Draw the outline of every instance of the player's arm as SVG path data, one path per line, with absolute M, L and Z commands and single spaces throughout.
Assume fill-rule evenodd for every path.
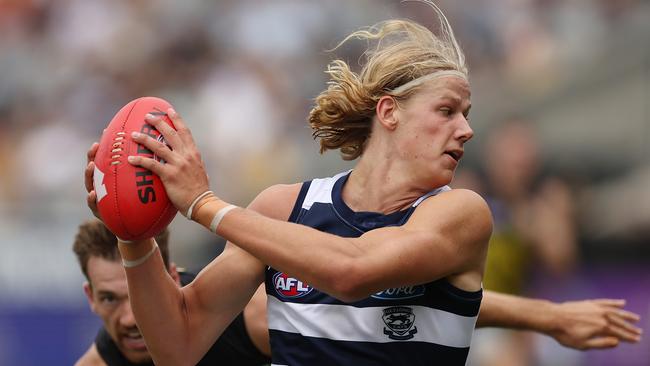
M 195 365 L 223 331 L 248 302 L 263 280 L 265 266 L 257 259 L 238 247 L 228 242 L 223 253 L 201 271 L 193 282 L 179 290 L 165 273 L 160 255 L 136 267 L 126 269 L 130 299 L 135 316 L 154 360 L 157 365 Z M 251 211 L 280 220 L 287 220 L 299 191 L 300 184 L 274 186 L 261 193 L 248 207 Z M 137 258 L 143 255 L 142 251 L 135 253 L 136 249 L 130 244 L 119 244 L 121 253 L 125 259 Z
M 155 242 L 153 238 L 132 243 L 117 242 L 123 260 L 132 261 L 148 256 L 147 260 L 132 268 L 125 268 L 129 291 L 129 299 L 140 330 L 144 336 L 147 347 L 157 365 L 193 365 L 199 360 L 237 313 L 239 313 L 262 280 L 263 266 L 254 258 L 240 249 L 228 244 L 223 253 L 199 274 L 192 285 L 181 290 L 168 273 L 163 263 L 161 254 L 155 247 Z M 94 159 L 98 146 L 95 142 L 87 153 L 88 162 L 85 172 L 85 185 L 88 192 L 87 203 L 92 212 L 99 218 L 93 184 Z M 209 300 L 200 295 L 200 291 L 205 294 Z M 234 289 L 232 283 L 239 283 Z
M 264 355 L 270 357 L 271 353 L 269 335 L 266 306 L 267 302 L 267 297 L 264 285 L 260 286 L 244 309 L 243 315 L 245 320 L 245 329 L 253 345 Z
M 191 360 L 187 365 L 195 365 L 223 331 L 244 308 L 249 302 L 264 280 L 265 266 L 256 258 L 228 241 L 224 252 L 199 273 L 194 281 L 182 288 L 184 313 L 187 327 L 190 332 L 187 347 L 196 342 L 201 344 L 201 350 L 196 357 Z M 248 207 L 251 211 L 278 220 L 287 220 L 300 190 L 301 184 L 292 185 L 277 185 L 269 188 L 258 195 Z M 193 333 L 205 327 L 213 328 L 212 332 L 207 332 L 195 337 Z M 160 357 L 163 362 L 156 362 L 157 365 L 167 364 L 175 365 L 174 361 L 167 363 L 166 357 Z M 166 335 L 157 333 L 155 336 L 168 341 Z M 139 325 L 140 319 L 134 309 L 134 313 Z M 143 334 L 149 345 L 147 334 Z M 180 346 L 181 352 L 186 352 Z
M 198 361 L 230 322 L 244 307 L 263 279 L 264 267 L 261 262 L 241 249 L 229 243 L 223 253 L 205 268 L 190 285 L 180 289 L 171 278 L 165 268 L 159 251 L 155 248 L 153 239 L 132 243 L 118 243 L 122 258 L 129 261 L 137 260 L 153 249 L 155 253 L 142 263 L 132 268 L 126 268 L 130 300 L 139 327 L 156 364 L 165 365 L 193 365 Z M 287 220 L 301 185 L 293 185 L 270 189 L 259 195 L 250 205 L 250 209 L 280 220 Z M 86 173 L 86 186 L 89 190 L 88 203 L 92 211 L 96 212 L 95 202 L 92 198 L 95 193 L 92 189 L 92 161 L 97 148 L 93 144 L 88 155 L 89 164 Z
M 532 299 L 498 293 L 485 290 L 476 327 L 501 327 L 535 331 L 549 335 L 565 346 L 578 349 L 601 348 L 607 348 L 617 346 L 619 341 L 636 342 L 640 340 L 641 330 L 630 323 L 639 321 L 638 315 L 622 309 L 625 304 L 624 300 L 603 299 L 555 303 L 544 300 Z
M 129 299 L 140 330 L 156 365 L 195 365 L 223 331 L 244 307 L 262 280 L 263 267 L 260 262 L 239 248 L 228 245 L 222 254 L 206 267 L 191 284 L 183 288 L 179 288 L 166 271 L 162 257 L 157 249 L 151 257 L 141 264 L 132 268 L 125 268 L 129 290 Z M 118 242 L 120 252 L 124 260 L 136 260 L 150 251 L 155 246 L 153 239 L 132 243 Z
M 223 225 L 219 227 L 219 233 L 270 265 L 287 273 L 293 274 L 315 287 L 344 301 L 355 301 L 387 288 L 424 283 L 448 276 L 470 272 L 476 273 L 473 289 L 479 289 L 491 226 L 491 217 L 486 205 L 478 195 L 468 191 L 451 191 L 429 199 L 419 206 L 405 225 L 398 227 L 387 227 L 370 231 L 357 238 L 345 238 L 329 234 L 304 226 L 270 220 L 247 210 L 235 210 L 223 219 Z M 209 207 L 197 220 L 206 227 L 220 206 L 216 205 L 210 212 Z

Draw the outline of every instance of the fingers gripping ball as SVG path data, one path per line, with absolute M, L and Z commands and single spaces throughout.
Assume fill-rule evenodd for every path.
M 147 113 L 164 116 L 164 120 L 174 128 L 172 121 L 164 113 L 172 106 L 167 101 L 153 97 L 142 97 L 127 104 L 115 115 L 102 135 L 95 159 L 94 186 L 97 198 L 97 204 L 100 215 L 105 224 L 115 235 L 124 240 L 138 240 L 154 236 L 163 230 L 173 219 L 177 211 L 169 199 L 160 178 L 149 170 L 131 165 L 127 161 L 128 155 L 138 155 L 158 159 L 153 152 L 132 140 L 131 133 L 135 131 L 143 133 L 163 141 L 159 132 L 144 120 Z

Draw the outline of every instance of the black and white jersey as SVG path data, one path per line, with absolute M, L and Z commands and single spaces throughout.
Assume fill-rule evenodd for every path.
M 482 291 L 469 292 L 458 289 L 443 279 L 420 285 L 386 289 L 354 303 L 345 303 L 299 280 L 269 267 L 266 272 L 266 291 L 268 295 L 268 315 L 273 365 L 309 366 L 328 365 L 409 365 L 465 365 L 466 360 L 482 297 Z M 333 177 L 312 180 L 303 184 L 289 221 L 344 237 L 358 237 L 367 231 L 382 227 L 403 225 L 421 202 L 426 198 L 451 189 L 445 185 L 419 198 L 407 209 L 386 215 L 372 212 L 354 212 L 342 201 L 341 192 L 350 172 L 344 172 Z

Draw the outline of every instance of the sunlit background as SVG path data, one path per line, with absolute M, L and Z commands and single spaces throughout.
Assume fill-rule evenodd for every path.
M 349 167 L 335 152 L 320 156 L 305 119 L 312 100 L 326 84 L 325 66 L 332 57 L 342 57 L 357 67 L 363 42 L 327 52 L 350 31 L 386 18 L 407 17 L 436 28 L 432 11 L 421 4 L 384 0 L 162 1 L 88 0 L 0 0 L 0 365 L 71 365 L 91 343 L 99 326 L 82 293 L 83 278 L 70 247 L 79 222 L 91 217 L 86 205 L 82 177 L 87 149 L 121 106 L 142 95 L 161 96 L 172 103 L 189 124 L 209 170 L 212 190 L 231 202 L 244 206 L 267 185 L 329 176 Z M 446 13 L 469 59 L 473 106 L 470 119 L 476 134 L 467 151 L 455 185 L 476 188 L 488 199 L 510 203 L 509 194 L 519 197 L 508 210 L 511 222 L 526 221 L 530 232 L 519 233 L 526 243 L 515 256 L 515 264 L 497 264 L 515 273 L 521 282 L 503 290 L 561 301 L 591 297 L 627 298 L 627 308 L 642 315 L 640 326 L 650 332 L 650 2 L 641 0 L 512 0 L 464 1 L 440 0 L 439 4 Z M 513 336 L 491 331 L 478 335 L 474 365 L 506 365 L 498 358 L 517 349 L 529 365 L 650 365 L 650 341 L 606 351 L 579 352 L 563 349 L 548 337 Z M 179 216 L 172 224 L 172 257 L 179 265 L 197 271 L 219 252 L 223 242 Z M 515 179 L 514 189 L 498 179 Z

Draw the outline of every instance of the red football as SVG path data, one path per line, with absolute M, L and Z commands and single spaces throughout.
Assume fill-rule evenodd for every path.
M 172 122 L 165 113 L 171 106 L 167 101 L 153 97 L 142 97 L 127 104 L 113 117 L 101 138 L 95 160 L 94 184 L 99 212 L 106 226 L 118 237 L 124 240 L 139 240 L 157 235 L 172 221 L 177 211 L 169 199 L 160 178 L 151 171 L 128 164 L 127 156 L 134 155 L 158 158 L 148 149 L 132 140 L 131 133 L 137 131 L 147 134 L 162 141 L 162 137 L 156 129 L 145 121 L 145 114 L 161 115 L 168 124 L 174 127 Z

